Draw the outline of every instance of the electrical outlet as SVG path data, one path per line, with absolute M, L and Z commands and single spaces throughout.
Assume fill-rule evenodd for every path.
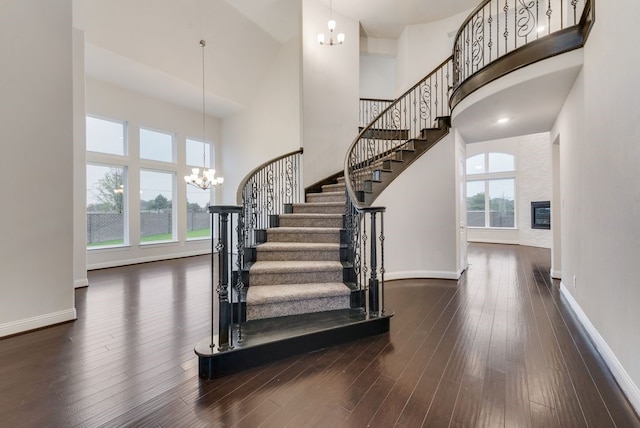
M 576 275 L 573 275 L 573 286 L 575 289 L 576 285 Z

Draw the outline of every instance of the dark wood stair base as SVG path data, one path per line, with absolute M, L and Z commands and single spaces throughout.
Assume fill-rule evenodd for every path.
M 391 313 L 376 317 L 368 316 L 360 310 L 346 310 L 323 312 L 249 321 L 242 325 L 242 343 L 237 343 L 237 328 L 233 332 L 235 348 L 225 351 L 219 351 L 216 346 L 211 350 L 211 338 L 207 337 L 196 344 L 195 351 L 198 357 L 199 377 L 206 379 L 213 379 L 289 357 L 364 338 L 389 332 Z M 214 341 L 218 340 L 216 335 Z

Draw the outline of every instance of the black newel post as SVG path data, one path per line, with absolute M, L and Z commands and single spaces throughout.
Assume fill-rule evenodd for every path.
M 369 281 L 369 306 L 370 314 L 374 315 L 378 315 L 379 311 L 379 283 L 377 277 L 377 263 L 376 220 L 376 211 L 370 211 L 371 221 L 370 259 L 371 263 L 371 277 Z
M 219 300 L 219 334 L 218 347 L 220 351 L 225 351 L 229 349 L 229 320 L 228 277 L 228 250 L 229 246 L 228 237 L 228 212 L 221 212 L 219 215 L 220 221 L 219 225 L 220 245 L 218 255 L 220 274 L 220 279 L 217 291 Z

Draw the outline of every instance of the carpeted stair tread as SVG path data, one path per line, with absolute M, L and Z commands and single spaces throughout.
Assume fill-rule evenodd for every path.
M 291 242 L 266 242 L 256 247 L 258 251 L 294 251 L 317 250 L 331 250 L 340 248 L 340 244 L 332 243 L 313 243 Z
M 312 242 L 308 243 L 302 242 L 266 242 L 256 247 L 257 255 L 257 261 L 335 261 L 340 259 L 340 244 L 336 242 L 334 243 L 318 243 Z
M 321 202 L 339 202 L 343 203 L 346 199 L 345 192 L 335 191 L 337 192 L 326 192 L 324 191 L 320 193 L 307 193 L 306 198 L 308 203 Z
M 307 202 L 309 203 L 293 204 L 292 206 L 294 214 L 303 213 L 326 213 L 339 214 L 344 213 L 345 209 L 345 202 Z
M 259 286 L 249 287 L 247 293 L 247 300 L 248 304 L 258 304 L 297 301 L 326 297 L 343 296 L 350 296 L 350 289 L 343 283 L 314 283 L 312 284 L 289 284 L 265 286 Z
M 331 184 L 321 186 L 323 192 L 336 192 L 341 191 L 343 194 L 345 191 L 345 183 L 339 183 L 335 184 Z
M 337 282 L 330 283 L 310 284 L 292 284 L 261 286 L 250 286 L 247 292 L 247 319 L 252 320 L 286 316 L 345 309 L 350 308 L 350 291 L 345 284 Z
M 281 227 L 337 227 L 341 228 L 343 225 L 343 214 L 317 213 L 298 213 L 296 214 L 280 214 L 279 221 Z
M 267 273 L 288 273 L 311 272 L 321 272 L 331 270 L 342 270 L 342 263 L 338 261 L 260 261 L 253 264 L 250 269 L 250 273 L 254 274 Z

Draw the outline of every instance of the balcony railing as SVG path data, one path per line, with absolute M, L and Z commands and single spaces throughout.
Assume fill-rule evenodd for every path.
M 593 10 L 593 0 L 485 0 L 473 11 L 460 28 L 455 39 L 453 52 L 454 64 L 453 81 L 454 91 L 451 98 L 452 108 L 465 97 L 482 86 L 519 68 L 533 63 L 583 46 L 594 19 Z

